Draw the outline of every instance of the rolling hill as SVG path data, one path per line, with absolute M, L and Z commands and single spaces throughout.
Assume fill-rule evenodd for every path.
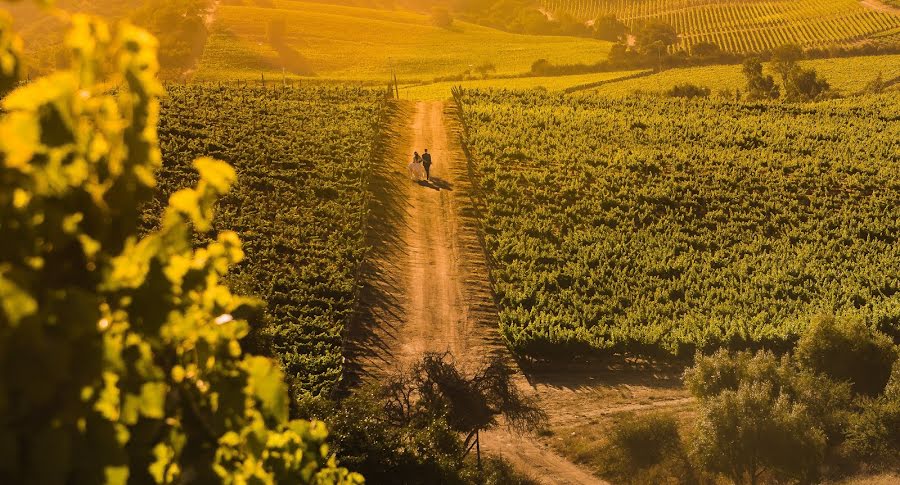
M 758 52 L 786 43 L 796 43 L 808 47 L 848 46 L 869 39 L 896 38 L 900 33 L 900 9 L 876 1 L 862 2 L 855 0 L 753 0 L 745 1 L 717 0 L 543 0 L 543 8 L 549 12 L 565 12 L 587 22 L 603 15 L 613 14 L 631 28 L 645 21 L 663 21 L 672 25 L 681 34 L 681 47 L 688 49 L 701 42 L 711 42 L 729 52 Z
M 463 22 L 456 22 L 448 29 L 432 26 L 429 16 L 410 12 L 361 8 L 283 0 L 242 5 L 221 5 L 196 76 L 199 81 L 242 79 L 259 79 L 261 74 L 279 77 L 283 74 L 328 79 L 359 81 L 386 81 L 394 68 L 401 83 L 431 81 L 440 77 L 457 76 L 478 65 L 493 64 L 497 74 L 514 74 L 527 72 L 534 61 L 544 59 L 559 63 L 593 63 L 605 58 L 611 46 L 609 42 L 571 37 L 518 35 Z M 277 47 L 271 42 L 269 32 L 277 23 L 284 23 L 284 43 Z

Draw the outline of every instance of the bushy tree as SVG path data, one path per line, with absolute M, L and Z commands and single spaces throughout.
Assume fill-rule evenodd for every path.
M 889 337 L 870 327 L 862 319 L 850 318 L 819 317 L 813 320 L 808 328 L 802 335 L 795 350 L 795 356 L 799 364 L 816 373 L 824 374 L 837 381 L 850 383 L 854 392 L 871 396 L 882 393 L 891 375 L 892 367 L 898 358 L 897 351 Z
M 612 14 L 598 16 L 594 21 L 592 26 L 595 37 L 599 39 L 614 42 L 618 41 L 624 38 L 628 31 L 628 27 Z
M 785 44 L 774 49 L 772 53 L 772 66 L 775 72 L 781 77 L 783 85 L 787 86 L 791 75 L 797 67 L 799 61 L 803 59 L 804 55 L 801 47 L 795 44 Z
M 640 52 L 645 54 L 660 55 L 666 52 L 669 47 L 677 44 L 679 40 L 677 32 L 674 27 L 667 23 L 659 21 L 655 21 L 644 24 L 636 33 L 636 47 Z
M 836 383 L 825 377 L 800 369 L 788 358 L 779 359 L 769 352 L 750 353 L 746 352 L 731 353 L 721 350 L 712 356 L 698 356 L 694 366 L 685 373 L 685 383 L 694 396 L 700 401 L 701 415 L 694 444 L 694 451 L 700 462 L 710 470 L 724 474 L 737 483 L 757 483 L 766 476 L 781 480 L 807 481 L 815 477 L 824 459 L 828 445 L 840 437 L 847 418 L 846 411 L 850 405 L 849 385 Z
M 208 0 L 146 0 L 145 4 L 132 15 L 132 19 L 138 24 L 148 29 L 158 40 L 160 46 L 159 53 L 161 65 L 165 68 L 177 69 L 187 67 L 199 54 L 207 33 L 206 25 L 204 19 L 209 2 Z
M 502 417 L 506 424 L 521 430 L 532 429 L 545 417 L 532 400 L 522 395 L 512 380 L 512 371 L 502 360 L 493 359 L 473 374 L 464 374 L 454 363 L 449 354 L 428 353 L 410 369 L 382 379 L 377 383 L 359 389 L 338 403 L 326 403 L 318 409 L 314 405 L 305 413 L 326 418 L 333 432 L 334 443 L 343 461 L 375 483 L 429 484 L 434 483 L 464 483 L 471 467 L 466 465 L 466 444 L 474 443 L 475 433 L 498 425 L 498 418 Z
M 900 457 L 900 359 L 894 363 L 892 375 L 883 394 L 877 397 L 864 399 L 859 412 L 853 415 L 850 420 L 848 434 L 848 445 L 851 450 L 864 458 L 897 461 Z
M 752 57 L 745 60 L 743 64 L 743 72 L 747 81 L 748 100 L 754 100 L 777 99 L 781 93 L 772 76 L 764 76 L 762 64 L 759 58 Z
M 785 87 L 786 99 L 789 101 L 813 101 L 822 99 L 828 96 L 831 92 L 831 86 L 826 80 L 818 76 L 818 73 L 813 69 L 806 69 L 798 66 L 789 74 L 788 83 Z
M 227 270 L 243 258 L 239 240 L 233 232 L 220 232 L 204 248 L 192 248 L 192 231 L 210 232 L 216 198 L 227 192 L 236 174 L 226 163 L 206 158 L 194 162 L 201 177 L 197 187 L 172 194 L 158 231 L 139 237 L 139 207 L 153 195 L 154 173 L 161 161 L 156 132 L 162 88 L 157 79 L 156 39 L 126 22 L 112 28 L 99 19 L 75 14 L 65 43 L 72 52 L 71 68 L 17 88 L 3 99 L 0 125 L 0 339 L 0 483 L 360 483 L 361 477 L 336 466 L 325 445 L 326 431 L 322 422 L 288 421 L 288 393 L 278 366 L 268 359 L 243 354 L 241 340 L 249 330 L 244 317 L 258 302 L 234 295 L 222 282 Z M 5 23 L 0 25 L 0 86 L 17 82 L 18 44 Z

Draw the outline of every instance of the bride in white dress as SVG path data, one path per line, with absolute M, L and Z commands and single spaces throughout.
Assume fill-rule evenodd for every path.
M 419 181 L 425 178 L 424 167 L 423 167 L 421 158 L 418 152 L 414 152 L 413 160 L 408 166 L 408 170 L 411 178 L 416 181 Z

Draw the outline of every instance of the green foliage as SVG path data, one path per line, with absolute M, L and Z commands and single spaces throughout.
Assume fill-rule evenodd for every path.
M 647 22 L 639 28 L 635 34 L 636 42 L 636 46 L 639 51 L 646 54 L 650 53 L 657 55 L 664 53 L 668 47 L 672 46 L 678 42 L 678 35 L 673 26 L 661 21 Z
M 616 42 L 624 38 L 628 31 L 628 27 L 612 14 L 598 16 L 593 23 L 594 36 L 599 39 Z
M 859 318 L 845 318 L 821 317 L 813 320 L 807 330 L 802 334 L 795 351 L 795 356 L 799 364 L 817 373 L 826 375 L 835 381 L 851 383 L 854 392 L 870 396 L 874 396 L 882 393 L 891 375 L 892 366 L 898 359 L 897 350 L 889 337 L 872 328 Z
M 880 460 L 890 460 L 894 462 L 900 458 L 900 359 L 894 363 L 892 375 L 883 394 L 875 398 L 863 400 L 860 412 L 853 415 L 850 420 L 848 432 L 848 446 L 852 451 L 865 458 Z
M 705 98 L 710 96 L 711 89 L 693 84 L 687 83 L 674 86 L 674 87 L 667 92 L 668 96 L 678 98 Z
M 780 91 L 772 76 L 768 75 L 764 76 L 762 64 L 760 60 L 754 57 L 744 61 L 743 66 L 743 72 L 747 82 L 747 90 L 749 101 L 772 99 L 777 99 L 780 95 Z
M 700 400 L 701 415 L 693 445 L 695 456 L 706 469 L 726 475 L 736 483 L 758 483 L 762 480 L 794 480 L 806 482 L 817 477 L 829 444 L 839 439 L 846 420 L 850 402 L 849 386 L 799 369 L 788 358 L 778 359 L 769 352 L 756 353 L 740 352 L 733 354 L 723 350 L 711 356 L 698 356 L 694 366 L 685 373 L 685 383 L 694 396 Z
M 817 101 L 833 95 L 830 84 L 824 79 L 820 77 L 814 69 L 807 69 L 797 66 L 791 72 L 785 90 L 785 99 L 789 101 Z
M 791 349 L 815 311 L 855 312 L 878 323 L 884 333 L 897 326 L 900 261 L 896 239 L 900 223 L 892 214 L 900 201 L 900 166 L 891 149 L 895 133 L 883 127 L 900 106 L 897 96 L 863 97 L 802 106 L 697 99 L 687 111 L 680 100 L 641 98 L 614 100 L 598 96 L 569 97 L 543 92 L 464 91 L 459 98 L 466 127 L 465 139 L 483 208 L 484 243 L 492 265 L 493 287 L 499 302 L 501 331 L 515 352 L 533 356 L 564 355 L 588 351 L 692 354 L 696 348 L 767 346 Z
M 364 474 L 370 483 L 405 483 L 409 484 L 460 483 L 463 470 L 462 461 L 463 445 L 458 433 L 450 428 L 442 418 L 418 415 L 400 419 L 385 406 L 391 395 L 385 387 L 360 389 L 323 412 L 322 417 L 328 420 L 331 433 L 331 440 L 342 460 L 347 466 Z
M 465 437 L 473 438 L 475 431 L 495 427 L 499 416 L 516 429 L 531 430 L 545 417 L 532 401 L 521 395 L 511 380 L 512 374 L 508 366 L 496 359 L 472 375 L 464 375 L 446 355 L 427 354 L 411 370 L 381 379 L 380 383 L 356 390 L 338 403 L 313 402 L 304 412 L 327 420 L 331 429 L 333 442 L 344 462 L 350 467 L 363 473 L 371 483 L 444 484 L 474 483 L 503 483 L 502 478 L 512 478 L 514 483 L 520 479 L 499 465 L 484 475 L 474 470 L 473 463 L 466 459 Z
M 4 417 L 0 432 L 0 481 L 7 483 L 173 483 L 192 480 L 199 483 L 360 483 L 361 477 L 336 466 L 324 443 L 327 434 L 322 424 L 288 420 L 287 390 L 278 367 L 266 358 L 243 355 L 240 342 L 249 330 L 244 317 L 259 302 L 235 295 L 222 283 L 227 271 L 244 257 L 238 236 L 221 230 L 204 247 L 192 249 L 192 232 L 211 229 L 216 199 L 225 195 L 237 175 L 229 165 L 206 157 L 193 161 L 200 178 L 196 186 L 172 193 L 157 230 L 139 239 L 139 206 L 153 196 L 154 172 L 161 164 L 156 128 L 162 89 L 157 80 L 156 41 L 151 35 L 124 22 L 112 28 L 98 19 L 75 14 L 66 43 L 73 55 L 72 68 L 16 89 L 1 101 L 0 137 L 0 304 L 0 410 Z
M 213 225 L 214 230 L 235 229 L 243 242 L 247 258 L 231 272 L 230 283 L 266 301 L 264 318 L 253 321 L 267 350 L 279 359 L 295 394 L 329 394 L 342 376 L 342 335 L 356 305 L 359 266 L 364 255 L 365 222 L 370 194 L 367 183 L 374 157 L 384 100 L 380 92 L 354 88 L 320 87 L 253 89 L 171 85 L 163 103 L 159 137 L 164 159 L 155 200 L 145 208 L 146 225 L 151 226 L 169 195 L 194 182 L 197 176 L 190 161 L 206 153 L 232 162 L 239 176 L 234 190 L 218 204 L 219 215 Z
M 602 455 L 602 463 L 603 475 L 617 483 L 643 484 L 668 483 L 690 483 L 696 480 L 679 432 L 677 420 L 672 415 L 660 413 L 627 416 L 623 420 L 616 422 L 610 433 L 609 443 Z

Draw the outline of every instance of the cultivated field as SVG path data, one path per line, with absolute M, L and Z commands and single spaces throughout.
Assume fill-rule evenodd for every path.
M 393 67 L 401 83 L 432 81 L 436 77 L 458 75 L 476 66 L 491 62 L 496 68 L 496 74 L 516 74 L 528 72 L 532 63 L 541 58 L 558 63 L 590 63 L 605 59 L 610 43 L 588 39 L 516 35 L 458 21 L 450 30 L 433 26 L 428 16 L 409 12 L 369 9 L 290 1 L 276 1 L 273 8 L 221 5 L 196 77 L 199 81 L 210 80 L 258 79 L 262 73 L 279 78 L 285 73 L 327 79 L 388 82 Z M 280 51 L 270 44 L 267 34 L 270 22 L 283 18 L 287 23 L 286 36 L 290 52 Z
M 592 20 L 603 14 L 613 14 L 631 27 L 645 21 L 663 21 L 672 25 L 681 35 L 681 47 L 689 49 L 700 42 L 711 42 L 730 52 L 752 52 L 765 50 L 787 43 L 795 43 L 810 47 L 825 47 L 833 45 L 851 45 L 862 40 L 894 35 L 900 32 L 900 14 L 884 9 L 875 9 L 862 5 L 858 0 L 776 0 L 772 1 L 696 0 L 543 0 L 543 7 L 550 12 L 568 12 L 583 20 Z
M 895 235 L 900 228 L 893 209 L 900 201 L 900 168 L 896 154 L 898 98 L 893 95 L 843 100 L 809 106 L 740 104 L 708 101 L 688 103 L 658 99 L 616 101 L 601 97 L 571 97 L 535 92 L 467 92 L 459 99 L 468 128 L 466 136 L 484 205 L 484 230 L 500 311 L 500 328 L 514 352 L 533 355 L 569 354 L 581 350 L 693 353 L 694 349 L 765 344 L 787 347 L 815 313 L 864 310 L 873 315 L 897 304 L 894 295 L 900 288 L 900 256 Z
M 375 93 L 366 90 L 335 88 L 311 88 L 282 90 L 220 89 L 172 85 L 164 104 L 159 134 L 165 163 L 159 175 L 159 203 L 176 190 L 195 183 L 196 175 L 189 162 L 202 154 L 228 161 L 238 171 L 238 183 L 217 209 L 215 230 L 235 230 L 240 236 L 246 256 L 232 279 L 232 286 L 266 301 L 265 324 L 258 328 L 259 351 L 273 351 L 298 392 L 319 394 L 333 389 L 342 374 L 342 339 L 346 323 L 355 306 L 359 266 L 364 254 L 363 236 L 369 201 L 368 178 L 383 100 Z M 151 220 L 161 212 L 156 204 L 145 211 Z

